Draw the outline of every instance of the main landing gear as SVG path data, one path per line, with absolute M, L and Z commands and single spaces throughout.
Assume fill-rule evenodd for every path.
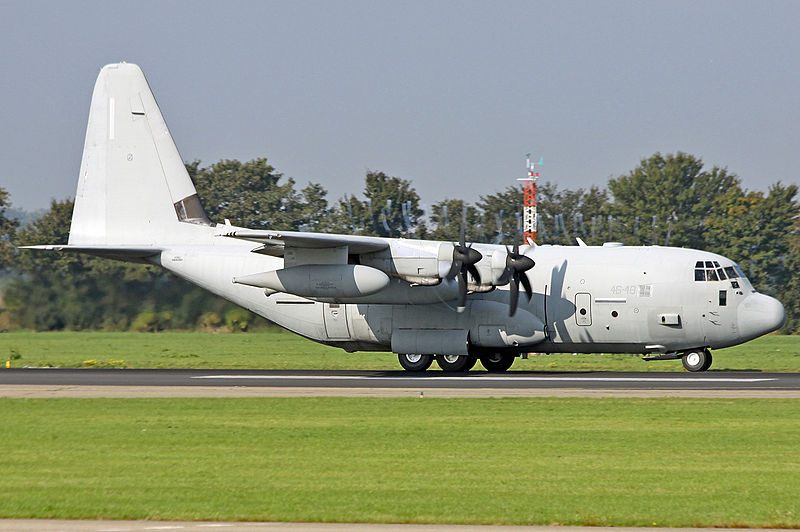
M 689 351 L 684 352 L 682 356 L 682 362 L 685 369 L 691 372 L 697 372 L 706 371 L 712 365 L 712 355 L 708 349 L 694 349 Z
M 413 372 L 424 372 L 429 368 L 433 361 L 433 355 L 407 354 L 399 354 L 398 358 L 401 365 L 406 371 Z
M 435 359 L 439 367 L 445 372 L 449 373 L 470 371 L 477 362 L 478 358 L 471 355 L 441 355 L 399 354 L 398 358 L 401 365 L 408 372 L 423 372 L 427 370 Z M 514 354 L 491 353 L 480 357 L 481 364 L 489 372 L 503 372 L 509 369 L 514 361 Z
M 481 357 L 481 363 L 488 372 L 505 372 L 512 366 L 515 357 L 511 355 L 499 353 L 491 353 L 491 354 Z

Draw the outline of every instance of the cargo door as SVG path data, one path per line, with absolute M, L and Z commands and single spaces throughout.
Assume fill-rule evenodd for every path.
M 347 320 L 347 312 L 346 314 L 347 305 L 343 304 L 329 303 L 325 303 L 323 309 L 324 323 L 327 336 L 330 339 L 350 339 L 350 335 Z
M 588 293 L 575 293 L 575 316 L 577 325 L 582 326 L 591 326 L 592 322 L 591 303 L 591 295 Z

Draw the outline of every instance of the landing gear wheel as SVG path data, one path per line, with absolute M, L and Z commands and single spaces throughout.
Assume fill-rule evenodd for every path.
M 446 372 L 461 372 L 468 371 L 473 368 L 477 360 L 475 357 L 466 355 L 436 355 L 436 359 L 437 363 L 442 370 Z
M 413 372 L 424 372 L 430 367 L 433 361 L 433 355 L 409 354 L 399 354 L 398 357 L 400 364 L 406 371 Z
M 700 372 L 705 371 L 712 365 L 712 355 L 707 349 L 687 351 L 683 355 L 682 362 L 685 369 L 691 372 Z
M 512 366 L 515 357 L 511 355 L 499 353 L 493 353 L 480 358 L 481 363 L 486 370 L 490 372 L 505 372 Z

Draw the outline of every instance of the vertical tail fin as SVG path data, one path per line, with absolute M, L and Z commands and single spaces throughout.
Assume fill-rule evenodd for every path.
M 142 71 L 136 64 L 119 63 L 102 67 L 94 88 L 69 239 L 69 245 L 154 245 L 176 239 L 187 225 L 180 222 L 211 225 L 198 199 L 197 194 Z

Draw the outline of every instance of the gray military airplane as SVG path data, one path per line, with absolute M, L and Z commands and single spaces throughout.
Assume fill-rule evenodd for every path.
M 392 351 L 398 355 L 401 366 L 411 372 L 426 371 L 434 360 L 444 372 L 467 371 L 479 360 L 488 371 L 506 371 L 520 354 L 531 352 L 631 353 L 645 355 L 645 359 L 681 359 L 687 371 L 708 370 L 712 360 L 710 350 L 739 344 L 780 328 L 785 319 L 784 308 L 778 300 L 757 292 L 733 260 L 716 254 L 691 249 L 651 246 L 630 248 L 614 242 L 598 246 L 507 246 L 466 242 L 463 225 L 459 243 L 303 232 L 256 230 L 211 222 L 205 213 L 142 70 L 134 64 L 120 63 L 103 67 L 94 87 L 68 245 L 32 246 L 28 248 L 74 252 L 160 266 L 287 329 L 315 341 L 353 351 Z M 520 301 L 520 284 L 527 296 Z

